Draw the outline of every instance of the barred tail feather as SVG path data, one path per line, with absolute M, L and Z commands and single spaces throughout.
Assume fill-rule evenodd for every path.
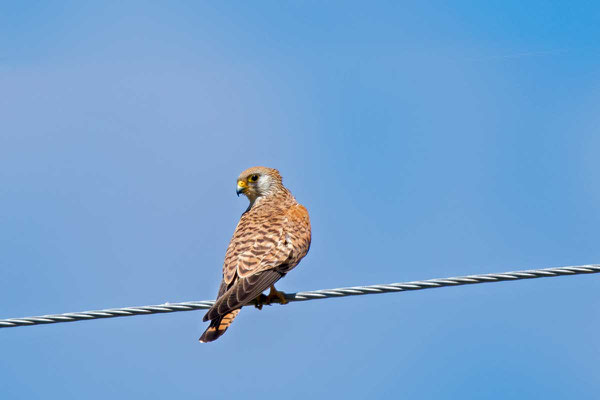
M 240 309 L 236 309 L 228 313 L 222 317 L 212 320 L 209 326 L 200 338 L 199 341 L 202 343 L 206 343 L 211 342 L 223 335 L 240 311 Z

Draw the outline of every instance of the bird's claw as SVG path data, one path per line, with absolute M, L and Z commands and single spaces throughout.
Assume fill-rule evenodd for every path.
M 284 292 L 278 291 L 272 285 L 270 291 L 268 295 L 261 294 L 254 300 L 254 306 L 261 311 L 264 305 L 270 305 L 274 302 L 284 305 L 290 302 L 286 298 Z
M 267 297 L 267 304 L 269 304 L 270 305 L 273 299 L 276 298 L 279 300 L 278 302 L 283 305 L 284 305 L 290 302 L 285 298 L 285 293 L 281 291 L 277 291 L 272 285 L 268 296 Z
M 268 297 L 265 295 L 261 293 L 255 300 L 255 304 L 254 305 L 257 309 L 262 310 L 263 305 L 268 304 L 266 305 L 270 305 L 270 301 L 268 301 Z

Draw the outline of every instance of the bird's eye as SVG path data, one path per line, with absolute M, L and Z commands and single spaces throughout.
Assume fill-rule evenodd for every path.
M 254 174 L 256 175 L 251 175 L 249 179 L 250 182 L 256 182 L 258 179 L 258 175 Z

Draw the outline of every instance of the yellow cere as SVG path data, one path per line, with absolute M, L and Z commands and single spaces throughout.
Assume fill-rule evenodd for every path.
M 245 187 L 247 186 L 246 182 L 242 180 L 238 180 L 237 185 L 240 187 Z

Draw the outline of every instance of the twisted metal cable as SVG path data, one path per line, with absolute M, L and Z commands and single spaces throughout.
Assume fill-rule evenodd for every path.
M 409 291 L 472 284 L 540 278 L 558 276 L 583 274 L 600 273 L 600 264 L 570 266 L 516 271 L 501 273 L 474 275 L 398 283 L 328 289 L 285 294 L 286 300 L 290 302 L 304 301 L 329 298 L 395 292 Z M 0 328 L 46 324 L 105 318 L 121 317 L 139 315 L 208 309 L 214 304 L 214 300 L 206 300 L 133 307 L 117 308 L 40 316 L 6 319 L 0 320 Z M 279 303 L 278 299 L 273 303 Z M 256 304 L 252 302 L 247 305 Z

